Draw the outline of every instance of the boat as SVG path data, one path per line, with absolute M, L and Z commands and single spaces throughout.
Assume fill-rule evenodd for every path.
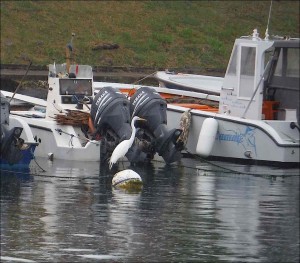
M 33 106 L 31 110 L 19 110 L 11 111 L 12 116 L 17 116 L 26 122 L 30 127 L 36 139 L 39 143 L 39 147 L 36 151 L 36 157 L 47 157 L 52 160 L 54 159 L 78 161 L 94 161 L 107 162 L 116 146 L 122 141 L 129 138 L 131 134 L 130 118 L 130 102 L 124 94 L 110 87 L 106 87 L 94 93 L 95 88 L 92 75 L 92 67 L 85 65 L 70 65 L 70 73 L 67 73 L 66 64 L 51 64 L 49 67 L 49 73 L 48 80 L 49 86 L 48 90 L 47 101 L 24 95 L 15 94 L 16 99 L 29 103 Z M 166 123 L 160 121 L 166 117 L 166 112 L 159 111 L 157 100 L 150 107 L 157 110 L 158 114 L 148 119 L 153 125 L 155 129 L 158 128 L 156 134 L 151 134 L 152 144 L 161 145 L 155 141 L 159 139 L 164 148 L 158 147 L 158 148 L 148 145 L 151 149 L 146 153 L 141 151 L 140 146 L 135 143 L 130 149 L 126 155 L 127 159 L 132 163 L 141 162 L 147 162 L 151 161 L 157 152 L 168 164 L 180 159 L 180 149 L 177 149 L 171 138 L 178 135 L 178 129 L 168 129 Z M 7 92 L 3 92 L 7 97 L 11 97 L 13 93 Z M 159 103 L 165 103 L 165 100 L 159 97 Z M 61 74 L 52 73 L 58 69 Z
M 113 89 L 103 89 L 94 96 L 93 72 L 91 66 L 71 63 L 72 44 L 73 34 L 72 36 L 71 43 L 67 45 L 67 63 L 59 64 L 54 63 L 49 65 L 48 82 L 48 92 L 46 101 L 41 99 L 15 93 L 4 92 L 5 96 L 28 103 L 33 107 L 28 110 L 12 110 L 10 115 L 15 116 L 27 123 L 31 129 L 35 139 L 40 144 L 35 153 L 37 157 L 45 157 L 51 160 L 57 159 L 61 160 L 82 161 L 99 161 L 102 163 L 107 163 L 115 147 L 122 141 L 129 138 L 131 134 L 130 105 L 129 100 L 122 94 Z M 139 145 L 134 143 L 126 155 L 127 159 L 132 163 L 143 161 L 151 161 L 157 150 L 166 162 L 172 162 L 180 158 L 180 151 L 170 139 L 174 137 L 174 134 L 179 135 L 179 131 L 176 129 L 169 130 L 165 123 L 160 123 L 155 120 L 160 114 L 162 118 L 166 118 L 165 112 L 158 112 L 158 116 L 153 116 L 151 121 L 155 127 L 159 127 L 157 134 L 152 135 L 153 143 L 159 145 L 156 140 L 164 144 L 163 147 L 152 147 L 152 145 L 148 145 L 151 150 L 147 153 L 142 152 Z M 153 103 L 154 109 L 158 109 L 158 105 Z
M 222 84 L 219 96 L 215 95 L 218 99 L 218 109 L 202 109 L 194 103 L 186 105 L 179 103 L 175 104 L 167 102 L 167 121 L 169 129 L 178 128 L 182 114 L 190 107 L 191 123 L 187 143 L 184 147 L 188 153 L 207 159 L 213 159 L 254 164 L 268 164 L 278 166 L 299 166 L 299 132 L 299 39 L 279 37 L 269 38 L 268 34 L 264 39 L 260 38 L 256 28 L 250 36 L 244 36 L 236 39 Z M 131 96 L 147 98 L 158 92 L 159 88 L 153 87 L 151 91 L 135 86 L 130 89 L 130 85 L 110 83 L 94 83 L 97 91 L 106 86 L 112 86 L 117 89 L 130 92 Z M 173 94 L 179 94 L 187 97 L 191 95 L 191 91 L 172 89 Z M 166 93 L 172 90 L 165 89 Z M 216 89 L 220 88 L 218 83 Z
M 66 63 L 60 64 L 53 63 L 48 66 L 49 70 L 48 75 L 48 87 L 47 100 L 40 99 L 35 97 L 2 91 L 4 95 L 11 98 L 14 96 L 15 100 L 28 103 L 32 107 L 28 110 L 11 110 L 11 115 L 16 116 L 28 124 L 34 136 L 35 140 L 39 145 L 35 152 L 36 157 L 48 158 L 51 160 L 57 159 L 61 160 L 82 161 L 100 161 L 100 142 L 93 137 L 88 128 L 90 106 L 92 101 L 93 91 L 93 74 L 91 66 L 74 64 L 72 56 L 73 46 L 72 42 L 75 35 L 72 32 L 72 37 L 70 42 L 66 47 Z
M 88 133 L 89 112 L 93 93 L 92 87 L 93 79 L 93 74 L 91 66 L 85 65 L 67 65 L 67 63 L 59 64 L 54 64 L 49 65 L 47 100 L 39 99 L 24 95 L 16 94 L 15 99 L 25 101 L 33 106 L 31 110 L 12 110 L 11 114 L 20 118 L 26 122 L 30 127 L 35 138 L 39 145 L 35 153 L 37 157 L 45 157 L 52 160 L 55 159 L 79 161 L 100 161 L 100 142 L 92 138 Z M 4 92 L 5 95 L 10 97 L 12 93 Z
M 113 151 L 120 142 L 129 138 L 132 130 L 131 125 L 130 103 L 125 95 L 111 88 L 103 88 L 95 96 L 92 66 L 74 64 L 67 60 L 67 63 L 59 64 L 49 64 L 47 101 L 29 96 L 4 92 L 6 96 L 25 101 L 33 106 L 30 110 L 12 110 L 11 114 L 25 121 L 30 127 L 39 146 L 36 152 L 36 157 L 45 157 L 51 160 L 55 159 L 77 161 L 98 161 L 107 163 Z M 174 142 L 174 138 L 178 137 L 181 132 L 177 129 L 169 129 L 164 121 L 166 117 L 166 106 L 162 112 L 159 108 L 161 103 L 165 104 L 164 100 L 160 98 L 154 98 L 152 105 L 147 105 L 146 109 L 156 110 L 156 114 L 147 120 L 154 130 L 145 130 L 145 136 L 151 137 L 151 144 L 147 144 L 148 152 L 142 152 L 140 144 L 134 143 L 125 156 L 131 163 L 151 161 L 157 152 L 168 163 L 174 162 L 180 158 L 180 150 Z
M 165 88 L 182 90 L 199 92 L 214 95 L 220 95 L 221 89 L 223 84 L 224 78 L 220 77 L 210 76 L 191 74 L 181 73 L 177 73 L 173 71 L 166 70 L 164 71 L 157 71 L 154 76 L 158 80 L 159 86 Z
M 33 135 L 30 128 L 26 122 L 17 117 L 11 116 L 10 111 L 10 103 L 0 91 L 1 111 L 1 141 L 0 164 L 0 169 L 12 169 L 27 168 L 34 157 L 34 154 L 36 147 L 38 144 L 34 139 Z

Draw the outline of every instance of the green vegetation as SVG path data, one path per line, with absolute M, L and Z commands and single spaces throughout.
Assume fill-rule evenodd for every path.
M 62 64 L 65 60 L 65 45 L 70 41 L 72 32 L 76 33 L 74 41 L 74 54 L 76 62 L 96 66 L 151 67 L 156 68 L 226 68 L 232 47 L 235 38 L 244 35 L 250 35 L 254 28 L 258 28 L 263 39 L 268 19 L 270 1 L 5 1 L 1 0 L 1 64 L 27 64 L 26 59 L 31 59 L 35 65 L 46 65 L 55 61 Z M 269 26 L 269 35 L 288 35 L 292 37 L 299 37 L 299 1 L 273 1 L 272 14 Z M 109 50 L 93 50 L 93 46 L 106 43 L 115 43 L 119 45 L 119 49 Z

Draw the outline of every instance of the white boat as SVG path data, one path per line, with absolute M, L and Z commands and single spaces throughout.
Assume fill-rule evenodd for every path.
M 35 150 L 38 143 L 35 141 L 31 130 L 27 123 L 20 118 L 16 117 L 10 115 L 10 106 L 9 102 L 0 91 L 1 99 L 0 97 L 1 107 L 1 134 L 0 169 L 16 169 L 29 167 L 30 163 L 35 156 L 34 155 Z
M 58 64 L 60 65 L 50 64 L 49 71 L 48 82 L 49 86 L 48 90 L 47 101 L 23 95 L 16 94 L 14 98 L 31 104 L 35 106 L 32 110 L 26 111 L 11 111 L 12 116 L 17 116 L 29 125 L 36 141 L 39 145 L 36 150 L 35 155 L 38 157 L 44 157 L 52 159 L 72 160 L 83 161 L 100 161 L 100 142 L 87 135 L 88 125 L 85 123 L 73 125 L 75 120 L 68 121 L 68 114 L 73 111 L 78 115 L 86 113 L 89 117 L 89 108 L 91 104 L 93 92 L 93 75 L 91 66 L 81 65 L 72 65 L 68 68 L 67 64 Z M 65 122 L 57 120 L 59 117 L 65 118 Z M 3 92 L 6 96 L 10 97 L 11 93 L 7 92 Z
M 94 89 L 92 67 L 85 65 L 70 65 L 69 58 L 66 64 L 49 65 L 47 101 L 23 95 L 4 92 L 7 97 L 15 95 L 15 99 L 28 102 L 34 106 L 31 110 L 10 111 L 14 115 L 25 121 L 30 127 L 39 146 L 36 152 L 36 157 L 46 157 L 57 159 L 77 161 L 99 161 L 107 162 L 116 146 L 123 140 L 130 138 L 132 130 L 130 112 L 130 102 L 123 94 L 112 88 L 104 88 L 94 96 Z M 151 117 L 152 127 L 158 128 L 153 135 L 149 130 L 146 136 L 151 137 L 153 145 L 148 145 L 148 153 L 142 152 L 139 144 L 134 143 L 126 154 L 127 159 L 131 162 L 150 161 L 157 152 L 163 157 L 166 162 L 172 162 L 180 158 L 180 150 L 176 148 L 172 139 L 181 133 L 176 129 L 169 130 L 165 123 L 166 115 L 165 109 L 161 112 L 157 103 L 151 104 L 151 110 L 155 109 L 157 114 Z M 166 103 L 159 97 L 159 102 Z M 66 50 L 72 50 L 68 45 Z M 67 58 L 70 57 L 67 52 Z
M 49 65 L 48 90 L 47 101 L 24 95 L 15 94 L 15 99 L 29 103 L 35 106 L 30 110 L 11 111 L 12 115 L 17 116 L 29 125 L 39 146 L 36 150 L 36 157 L 47 157 L 51 159 L 69 160 L 76 161 L 100 161 L 107 162 L 116 146 L 123 140 L 129 138 L 131 134 L 130 103 L 126 97 L 115 89 L 101 89 L 102 94 L 97 94 L 94 98 L 94 89 L 92 69 L 90 66 L 82 65 L 71 65 L 69 71 L 66 64 L 58 65 Z M 175 148 L 175 144 L 169 139 L 178 131 L 175 129 L 169 130 L 165 123 L 156 122 L 155 119 L 160 115 L 159 111 L 157 116 L 153 116 L 151 121 L 155 127 L 159 127 L 158 133 L 152 136 L 154 141 L 159 138 L 164 147 L 159 149 L 152 147 L 149 152 L 143 153 L 138 145 L 134 144 L 126 156 L 130 162 L 138 162 L 151 161 L 158 150 L 166 162 L 172 162 L 180 158 L 180 151 Z M 12 98 L 13 94 L 9 92 L 3 92 L 7 96 Z M 207 94 L 202 95 L 198 94 L 199 97 L 207 97 Z M 211 99 L 219 99 L 212 95 Z M 78 116 L 82 120 L 76 120 Z
M 295 165 L 299 166 L 299 135 L 300 131 L 299 124 L 299 39 L 267 38 L 261 39 L 255 29 L 251 36 L 236 39 L 220 92 L 218 111 L 201 110 L 191 107 L 191 122 L 186 149 L 189 153 L 198 155 L 204 158 L 229 160 L 235 162 L 240 161 L 248 163 L 266 163 L 281 166 Z M 167 108 L 167 120 L 168 128 L 178 128 L 180 119 L 186 108 L 168 103 Z M 121 89 L 126 88 L 125 84 L 120 85 L 107 83 L 94 83 L 95 87 L 101 90 L 101 86 L 110 86 Z M 150 95 L 136 86 L 135 98 L 140 97 L 147 99 Z M 179 90 L 173 90 L 173 94 L 177 92 L 188 97 L 188 91 Z M 158 88 L 153 87 L 153 93 L 157 93 Z M 128 84 L 127 88 L 133 87 Z
M 255 29 L 252 36 L 239 38 L 235 42 L 220 94 L 219 112 L 217 114 L 196 110 L 192 111 L 192 127 L 187 147 L 190 152 L 205 157 L 209 157 L 275 163 L 282 165 L 289 164 L 299 164 L 299 43 L 299 39 L 272 39 L 261 39 Z M 173 119 L 178 115 L 178 108 L 170 106 L 168 118 Z M 207 122 L 208 118 L 213 122 Z
M 216 95 L 220 95 L 221 88 L 223 84 L 224 78 L 220 77 L 200 75 L 193 74 L 177 73 L 171 71 L 165 70 L 167 71 L 160 71 L 156 72 L 154 76 L 159 81 L 159 86 L 165 88 L 182 90 L 199 92 L 209 94 Z

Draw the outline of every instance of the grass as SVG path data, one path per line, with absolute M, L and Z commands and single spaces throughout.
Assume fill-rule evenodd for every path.
M 77 33 L 74 42 L 74 51 L 76 62 L 96 66 L 113 66 L 167 68 L 226 68 L 227 64 L 235 38 L 244 35 L 251 35 L 253 28 L 258 28 L 262 38 L 266 28 L 269 11 L 270 1 L 1 1 L 1 64 L 27 64 L 26 59 L 31 59 L 35 65 L 46 65 L 55 61 L 62 64 L 65 60 L 65 46 L 69 42 L 72 32 Z M 270 35 L 289 35 L 293 37 L 299 37 L 299 1 L 274 1 L 269 28 Z M 115 50 L 91 50 L 96 43 L 117 43 L 119 48 Z

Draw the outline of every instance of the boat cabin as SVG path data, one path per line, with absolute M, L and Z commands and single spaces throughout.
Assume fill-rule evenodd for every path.
M 255 29 L 253 35 L 248 37 L 242 37 L 236 40 L 233 49 L 224 80 L 220 95 L 219 113 L 256 120 L 284 120 L 297 121 L 297 110 L 299 106 L 299 39 L 276 39 L 272 40 L 260 38 Z
M 71 65 L 68 71 L 66 64 L 49 64 L 49 70 L 48 83 L 49 87 L 47 99 L 47 103 L 46 118 L 53 118 L 55 114 L 60 114 L 64 109 L 77 110 L 85 110 L 89 111 L 90 107 L 92 103 L 93 89 L 93 76 L 92 67 L 87 65 Z

